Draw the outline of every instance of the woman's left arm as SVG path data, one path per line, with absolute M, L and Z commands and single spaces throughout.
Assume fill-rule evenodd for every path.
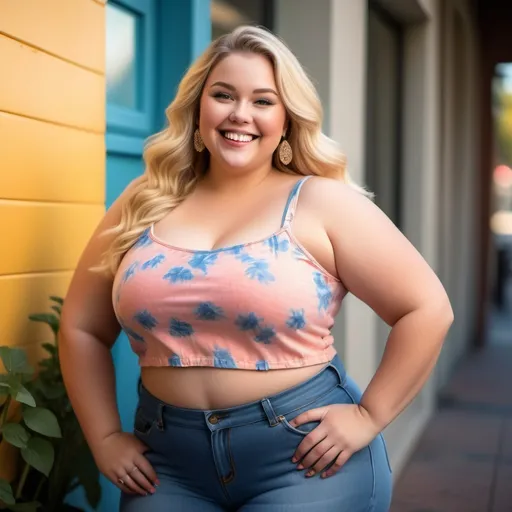
M 373 428 L 375 435 L 386 427 L 406 407 L 422 388 L 435 365 L 445 337 L 453 320 L 453 314 L 447 294 L 436 275 L 414 247 L 377 206 L 369 200 L 345 185 L 322 179 L 314 179 L 306 195 L 311 201 L 320 194 L 322 215 L 325 220 L 325 228 L 333 246 L 338 273 L 341 280 L 350 292 L 367 304 L 392 328 L 380 365 L 362 397 L 358 411 L 363 421 L 369 422 Z M 292 423 L 298 425 L 308 420 L 308 413 L 304 413 Z

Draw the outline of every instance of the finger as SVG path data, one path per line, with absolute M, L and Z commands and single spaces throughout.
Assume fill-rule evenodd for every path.
M 157 475 L 153 467 L 145 456 L 141 454 L 135 457 L 134 462 L 135 465 L 146 478 L 152 486 L 156 486 L 160 485 Z
M 146 490 L 139 485 L 129 474 L 125 474 L 125 475 L 121 477 L 121 478 L 124 483 L 128 488 L 136 493 L 143 495 L 147 495 L 148 494 Z
M 325 439 L 313 447 L 300 462 L 296 469 L 310 468 L 315 465 L 317 461 L 323 457 L 325 453 L 331 449 L 335 444 L 327 438 Z
M 128 473 L 135 483 L 145 490 L 146 493 L 154 494 L 156 490 L 152 484 L 138 466 L 134 466 Z
M 323 430 L 321 424 L 304 437 L 304 438 L 297 448 L 292 458 L 292 462 L 295 463 L 302 460 L 317 444 L 321 442 L 327 437 L 327 433 Z
M 324 406 L 319 408 L 311 409 L 299 415 L 289 422 L 295 428 L 303 424 L 314 421 L 321 421 L 325 415 L 327 410 Z
M 324 453 L 322 457 L 315 462 L 306 474 L 306 477 L 310 477 L 314 475 L 319 473 L 333 463 L 341 453 L 339 447 L 333 446 Z
M 322 477 L 325 478 L 329 477 L 337 473 L 348 460 L 352 454 L 349 452 L 344 450 L 340 454 L 336 459 L 330 468 L 322 474 Z
M 123 479 L 114 477 L 111 480 L 120 490 L 126 494 L 131 494 L 129 495 L 137 494 L 134 492 L 125 484 Z

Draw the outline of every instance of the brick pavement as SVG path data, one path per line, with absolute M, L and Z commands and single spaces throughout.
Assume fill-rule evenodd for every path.
M 391 512 L 512 512 L 512 307 L 503 313 L 493 312 L 488 346 L 483 350 L 472 353 L 461 362 L 439 400 L 439 407 L 420 440 L 413 455 L 396 482 Z

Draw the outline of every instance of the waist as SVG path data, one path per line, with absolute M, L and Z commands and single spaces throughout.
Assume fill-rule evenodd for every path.
M 152 411 L 158 411 L 159 416 L 158 421 L 164 424 L 171 423 L 192 428 L 205 428 L 205 414 L 210 425 L 214 425 L 222 419 L 223 427 L 235 427 L 268 419 L 268 410 L 265 404 L 270 404 L 277 415 L 284 415 L 320 398 L 336 386 L 345 384 L 347 378 L 345 369 L 339 357 L 335 356 L 332 360 L 313 376 L 302 382 L 290 388 L 275 394 L 263 397 L 257 400 L 237 406 L 201 409 L 179 407 L 173 404 L 167 403 L 154 396 L 142 383 L 139 387 L 139 407 Z
M 330 360 L 324 360 L 304 367 L 263 371 L 201 367 L 178 368 L 170 367 L 141 367 L 141 374 L 142 384 L 147 391 L 162 402 L 185 408 L 207 410 L 218 408 L 233 407 L 260 399 L 265 396 L 274 395 L 304 382 L 317 374 Z

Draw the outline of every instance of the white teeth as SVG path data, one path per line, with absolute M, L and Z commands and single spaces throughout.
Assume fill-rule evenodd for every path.
M 253 136 L 245 134 L 241 134 L 232 132 L 225 132 L 224 135 L 225 138 L 241 142 L 249 142 L 253 140 Z

